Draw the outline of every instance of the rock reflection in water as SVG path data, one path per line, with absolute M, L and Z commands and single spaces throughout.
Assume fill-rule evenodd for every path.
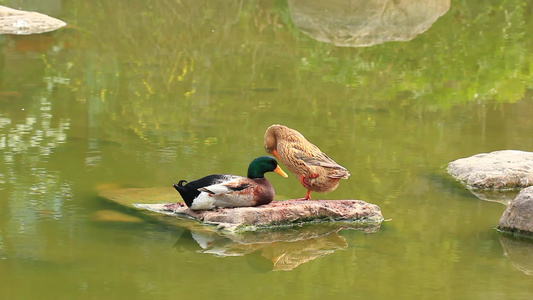
M 451 0 L 400 0 L 396 1 L 384 0 L 333 0 L 329 1 L 309 0 L 289 0 L 291 18 L 296 27 L 312 38 L 322 42 L 332 43 L 337 46 L 354 47 L 364 47 L 391 41 L 409 41 L 432 26 L 435 21 L 449 10 Z
M 533 276 L 533 240 L 522 238 L 508 236 L 504 234 L 500 234 L 499 238 L 505 254 L 515 268 L 519 270 L 528 275 Z
M 487 190 L 470 188 L 466 187 L 473 195 L 482 200 L 487 201 L 500 203 L 504 205 L 508 205 L 516 196 L 519 192 L 519 190 L 501 190 L 485 189 Z
M 244 256 L 252 268 L 263 271 L 291 270 L 304 263 L 323 257 L 336 251 L 346 249 L 348 245 L 344 237 L 340 236 L 338 232 L 345 229 L 361 229 L 367 232 L 373 232 L 379 230 L 379 225 L 363 228 L 359 225 L 342 224 L 318 225 L 309 225 L 302 228 L 291 228 L 240 234 L 234 234 L 198 228 L 198 230 L 185 229 L 174 246 L 178 250 L 209 254 L 222 257 L 233 256 Z

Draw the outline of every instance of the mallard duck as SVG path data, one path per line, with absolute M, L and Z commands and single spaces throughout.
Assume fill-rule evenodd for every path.
M 189 182 L 182 180 L 172 186 L 179 192 L 187 206 L 192 210 L 208 210 L 216 208 L 255 206 L 267 204 L 273 201 L 275 192 L 273 187 L 270 183 L 263 175 L 267 172 L 275 172 L 284 177 L 289 177 L 278 165 L 277 161 L 272 157 L 266 156 L 262 156 L 253 160 L 249 165 L 247 177 L 243 177 L 235 175 L 219 174 L 209 175 L 197 180 Z
M 300 183 L 308 190 L 303 200 L 310 200 L 310 191 L 323 192 L 327 192 L 335 190 L 339 183 L 340 179 L 347 179 L 350 175 L 347 169 L 338 164 L 324 153 L 316 146 L 308 141 L 302 134 L 295 130 L 279 124 L 276 124 L 269 127 L 265 133 L 264 140 L 265 150 L 276 157 L 280 161 L 300 180 Z

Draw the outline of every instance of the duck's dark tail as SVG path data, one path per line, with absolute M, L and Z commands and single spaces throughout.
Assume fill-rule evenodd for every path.
M 193 200 L 195 196 L 190 193 L 186 185 L 187 181 L 183 180 L 181 180 L 177 183 L 178 184 L 174 183 L 173 186 L 180 194 L 186 205 L 189 207 L 192 205 Z

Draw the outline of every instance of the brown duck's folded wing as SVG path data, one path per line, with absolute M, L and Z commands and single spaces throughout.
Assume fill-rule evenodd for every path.
M 330 158 L 324 153 L 320 153 L 322 154 L 318 157 L 301 157 L 299 158 L 309 165 L 321 167 L 331 169 L 329 173 L 328 172 L 328 177 L 333 178 L 349 178 L 350 174 L 347 169 L 342 166 L 338 164 Z
M 342 178 L 346 179 L 351 175 L 347 170 L 343 168 L 345 170 L 335 170 L 334 172 L 330 172 L 328 175 L 329 178 Z
M 320 155 L 316 156 L 301 156 L 297 158 L 303 160 L 306 164 L 328 168 L 346 170 L 346 169 L 338 164 L 324 153 L 320 153 Z

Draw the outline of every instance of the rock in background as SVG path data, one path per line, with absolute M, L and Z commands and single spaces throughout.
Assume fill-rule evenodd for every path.
M 506 205 L 515 197 L 519 189 L 533 185 L 533 152 L 529 152 L 514 150 L 502 150 L 489 153 L 484 153 L 478 154 L 465 158 L 458 159 L 448 164 L 447 172 L 460 182 L 466 186 L 474 195 L 483 200 L 494 201 L 502 203 Z
M 35 12 L 30 12 L 9 8 L 4 6 L 0 6 L 0 34 L 26 35 L 33 34 L 37 34 L 56 30 L 67 25 L 65 22 L 43 14 Z
M 502 150 L 489 153 L 476 154 L 470 157 L 459 159 L 449 163 L 447 172 L 460 182 L 466 186 L 468 190 L 482 200 L 496 201 L 508 205 L 500 219 L 497 228 L 502 232 L 533 237 L 533 152 L 513 150 Z
M 459 159 L 449 163 L 447 170 L 449 174 L 461 182 L 470 187 L 480 189 L 503 189 L 524 188 L 533 185 L 533 153 L 529 152 L 514 150 L 502 150 L 489 153 L 483 153 L 464 158 Z

